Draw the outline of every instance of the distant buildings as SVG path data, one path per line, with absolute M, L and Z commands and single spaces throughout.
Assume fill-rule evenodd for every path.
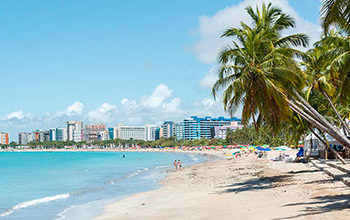
M 232 121 L 230 125 L 226 126 L 222 126 L 216 127 L 214 129 L 214 138 L 221 139 L 226 139 L 227 131 L 229 130 L 234 131 L 243 127 L 243 125 L 238 121 Z
M 115 139 L 114 132 L 115 134 L 115 128 L 108 128 L 109 140 L 111 140 Z
M 178 122 L 180 123 L 176 123 L 175 126 L 175 135 L 177 140 L 181 140 L 184 139 L 184 122 Z
M 163 138 L 169 138 L 175 136 L 175 122 L 171 121 L 165 121 L 162 125 L 161 127 L 163 132 Z
M 107 135 L 108 137 L 107 129 L 105 124 L 86 124 L 83 131 L 83 140 L 89 142 L 100 140 L 106 140 L 108 139 Z
M 240 118 L 226 118 L 222 117 L 214 118 L 207 116 L 202 118 L 193 115 L 192 117 L 179 122 L 169 121 L 164 121 L 160 127 L 153 124 L 148 124 L 144 126 L 130 126 L 119 124 L 114 127 L 107 128 L 105 124 L 87 124 L 83 127 L 83 122 L 79 121 L 67 121 L 67 128 L 52 128 L 47 131 L 43 131 L 37 130 L 30 133 L 23 132 L 18 134 L 19 145 L 26 145 L 33 141 L 37 142 L 56 141 L 71 141 L 78 142 L 85 141 L 89 143 L 93 141 L 101 141 L 117 139 L 128 140 L 132 139 L 137 140 L 153 141 L 162 138 L 169 138 L 173 137 L 179 140 L 190 140 L 206 138 L 207 139 L 216 138 L 225 139 L 228 130 L 235 130 L 242 127 Z M 4 133 L 0 133 L 0 139 L 1 143 L 9 143 L 8 134 Z
M 146 140 L 146 127 L 144 126 L 125 126 L 121 124 L 118 124 L 116 127 L 116 138 L 119 139 L 127 140 L 131 139 L 138 140 Z
M 145 140 L 148 141 L 152 141 L 156 140 L 156 132 L 157 126 L 155 125 L 146 125 L 145 128 Z
M 78 142 L 83 141 L 83 122 L 77 121 L 68 121 L 67 124 L 67 140 L 70 141 Z
M 18 138 L 20 146 L 21 145 L 26 145 L 33 140 L 32 135 L 32 133 L 28 133 L 22 132 L 20 133 L 19 134 L 19 138 Z
M 49 132 L 50 134 L 50 141 L 66 141 L 67 139 L 67 129 L 63 128 L 52 128 L 52 130 L 51 128 Z
M 0 144 L 4 145 L 8 145 L 9 143 L 9 134 L 8 133 L 0 132 Z
M 197 117 L 198 116 L 193 116 L 189 119 L 184 119 L 179 126 L 179 127 L 176 131 L 178 132 L 178 136 L 183 137 L 180 139 L 190 140 L 199 139 L 203 138 L 210 139 L 215 137 L 215 127 L 227 126 L 231 126 L 231 122 L 239 122 L 242 120 L 235 118 L 226 118 L 222 117 L 214 118 L 207 116 L 203 118 Z

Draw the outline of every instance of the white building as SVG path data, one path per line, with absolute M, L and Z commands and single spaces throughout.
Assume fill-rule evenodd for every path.
M 98 131 L 97 134 L 97 140 L 103 141 L 108 140 L 109 140 L 109 135 L 108 131 Z
M 122 139 L 127 140 L 131 139 L 138 140 L 146 140 L 146 127 L 144 126 L 126 126 L 119 124 L 115 127 L 116 134 L 115 137 L 118 139 Z
M 226 139 L 227 131 L 229 130 L 234 131 L 234 130 L 242 128 L 243 126 L 240 122 L 236 121 L 232 121 L 230 125 L 226 126 L 222 126 L 214 127 L 214 134 L 215 134 L 214 138 L 221 139 Z
M 21 132 L 23 133 L 19 133 L 19 144 L 22 145 L 26 145 L 30 142 L 32 141 L 32 135 L 33 134 L 29 133 Z
M 163 131 L 163 137 L 165 138 L 169 138 L 175 136 L 175 123 L 172 121 L 165 121 L 162 125 L 161 127 Z
M 183 122 L 179 122 L 181 123 L 176 123 L 175 126 L 175 135 L 177 140 L 181 140 L 184 139 L 184 127 Z
M 145 137 L 146 135 L 146 141 L 154 141 L 155 139 L 157 126 L 155 125 L 146 125 L 145 128 L 145 133 L 146 131 Z
M 83 122 L 77 121 L 68 121 L 67 124 L 67 137 L 68 141 L 72 141 L 79 142 L 83 140 Z

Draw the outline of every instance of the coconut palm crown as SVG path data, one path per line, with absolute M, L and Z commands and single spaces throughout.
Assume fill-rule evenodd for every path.
M 293 89 L 299 91 L 303 88 L 305 80 L 305 76 L 293 58 L 293 57 L 302 53 L 291 47 L 296 46 L 304 46 L 308 45 L 308 39 L 306 35 L 302 34 L 295 34 L 286 36 L 282 36 L 281 32 L 295 26 L 295 22 L 293 18 L 282 12 L 279 8 L 263 4 L 261 10 L 258 8 L 247 7 L 246 10 L 253 22 L 252 27 L 242 22 L 241 27 L 228 29 L 221 37 L 233 38 L 232 44 L 225 47 L 220 53 L 218 59 L 220 69 L 218 74 L 219 78 L 213 87 L 212 92 L 215 98 L 219 91 L 223 90 L 223 99 L 224 109 L 232 115 L 243 104 L 242 120 L 245 125 L 252 119 L 255 128 L 258 129 L 260 122 L 266 122 L 276 129 L 282 124 L 281 122 L 289 118 L 292 112 L 288 106 L 286 98 Z

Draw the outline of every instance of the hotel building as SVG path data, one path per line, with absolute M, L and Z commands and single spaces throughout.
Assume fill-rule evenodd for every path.
M 137 140 L 146 140 L 146 127 L 144 126 L 125 126 L 121 124 L 118 124 L 115 129 L 116 131 L 116 133 L 115 134 L 117 139 L 121 139 L 128 140 L 132 139 Z
M 232 122 L 236 122 L 240 123 L 241 120 L 235 117 L 233 118 L 226 118 L 222 117 L 214 118 L 207 116 L 203 118 L 198 117 L 196 116 L 192 116 L 192 117 L 188 119 L 184 119 L 181 123 L 183 124 L 178 128 L 177 132 L 180 137 L 182 135 L 183 139 L 188 140 L 200 139 L 203 138 L 210 139 L 215 137 L 215 127 L 230 126 Z M 181 126 L 183 126 L 182 130 Z

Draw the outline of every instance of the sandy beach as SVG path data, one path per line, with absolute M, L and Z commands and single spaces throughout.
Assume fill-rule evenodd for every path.
M 105 207 L 103 214 L 94 220 L 127 219 L 194 219 L 272 219 L 276 220 L 289 219 L 350 219 L 350 188 L 339 181 L 334 181 L 328 176 L 314 167 L 310 164 L 277 162 L 270 161 L 271 156 L 259 160 L 253 153 L 236 159 L 222 159 L 197 165 L 173 172 L 162 182 L 162 186 L 156 190 L 137 194 Z

